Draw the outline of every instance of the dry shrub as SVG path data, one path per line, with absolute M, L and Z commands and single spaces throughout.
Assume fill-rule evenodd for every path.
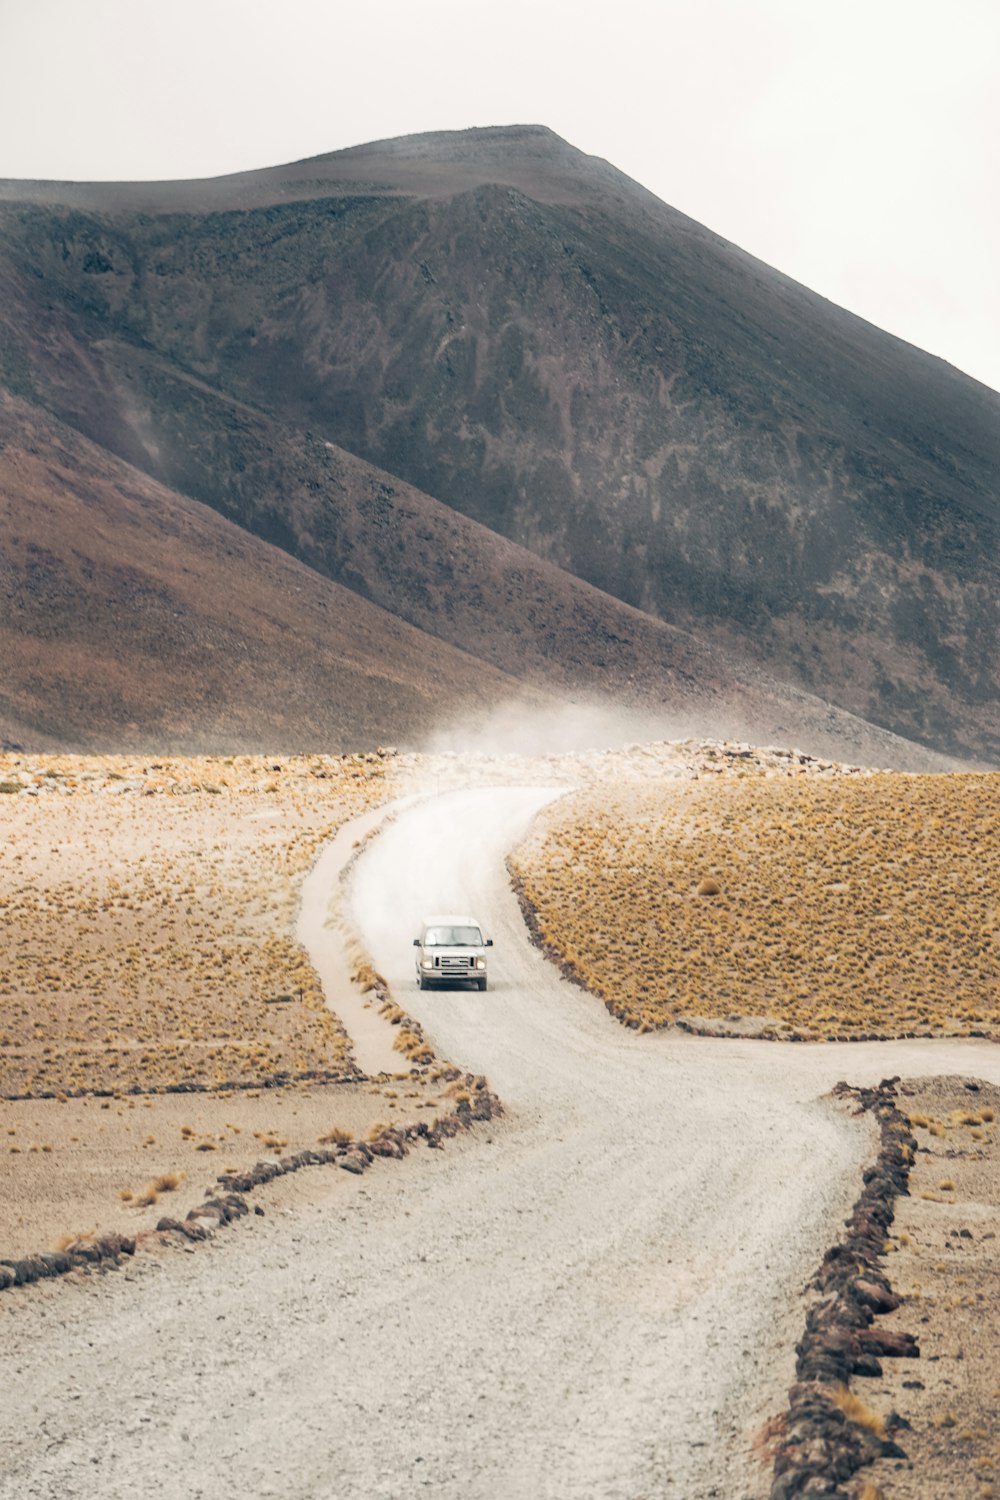
M 395 1038 L 393 1044 L 394 1050 L 400 1051 L 414 1063 L 424 1063 L 433 1060 L 434 1056 L 433 1050 L 419 1034 L 404 1026 Z
M 51 1246 L 56 1253 L 62 1253 L 73 1247 L 84 1244 L 92 1243 L 95 1237 L 96 1231 L 92 1229 L 71 1234 L 61 1234 Z
M 849 1421 L 871 1432 L 880 1439 L 885 1439 L 885 1423 L 883 1418 L 871 1409 L 856 1395 L 845 1387 L 838 1387 L 833 1394 L 834 1404 L 841 1410 Z
M 160 1193 L 175 1191 L 187 1175 L 181 1171 L 161 1174 L 154 1179 L 150 1185 L 153 1191 Z
M 339 1126 L 334 1126 L 327 1132 L 318 1138 L 318 1143 L 323 1145 L 343 1143 L 349 1143 L 353 1138 L 351 1132 Z

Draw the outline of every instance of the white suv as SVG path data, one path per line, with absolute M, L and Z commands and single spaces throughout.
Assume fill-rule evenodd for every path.
M 460 915 L 446 915 L 425 918 L 420 936 L 413 940 L 418 952 L 416 956 L 416 979 L 421 990 L 436 984 L 475 983 L 481 992 L 487 990 L 487 966 L 486 949 L 493 946 L 492 939 L 484 939 L 480 925 L 474 917 Z

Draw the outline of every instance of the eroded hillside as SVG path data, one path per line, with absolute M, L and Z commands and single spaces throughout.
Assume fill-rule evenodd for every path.
M 343 486 L 329 471 L 327 443 L 487 529 L 471 561 L 474 576 L 500 534 L 561 570 L 787 684 L 907 737 L 966 758 L 994 760 L 1000 747 L 997 701 L 997 396 L 957 372 L 828 304 L 654 199 L 636 184 L 537 127 L 405 139 L 209 184 L 74 186 L 4 184 L 0 219 L 1 375 L 12 390 L 59 415 L 114 453 L 364 594 L 380 547 L 377 520 L 363 514 L 363 486 Z M 392 607 L 460 647 L 448 600 L 410 587 Z M 395 513 L 390 545 L 407 555 L 420 524 Z M 509 631 L 525 627 L 525 601 L 491 600 Z M 591 686 L 608 667 L 588 657 L 580 665 Z M 274 484 L 294 455 L 297 484 Z M 573 653 L 560 641 L 552 653 L 565 671 Z

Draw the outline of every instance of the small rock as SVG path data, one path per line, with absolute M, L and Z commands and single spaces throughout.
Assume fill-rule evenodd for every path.
M 358 1176 L 364 1172 L 368 1164 L 367 1160 L 361 1154 L 352 1151 L 339 1158 L 338 1166 Z

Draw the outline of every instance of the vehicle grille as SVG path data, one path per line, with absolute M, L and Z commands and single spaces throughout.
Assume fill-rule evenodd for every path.
M 442 974 L 448 974 L 458 976 L 467 976 L 474 963 L 474 959 L 464 956 L 452 957 L 446 956 L 435 960 L 435 968 Z

